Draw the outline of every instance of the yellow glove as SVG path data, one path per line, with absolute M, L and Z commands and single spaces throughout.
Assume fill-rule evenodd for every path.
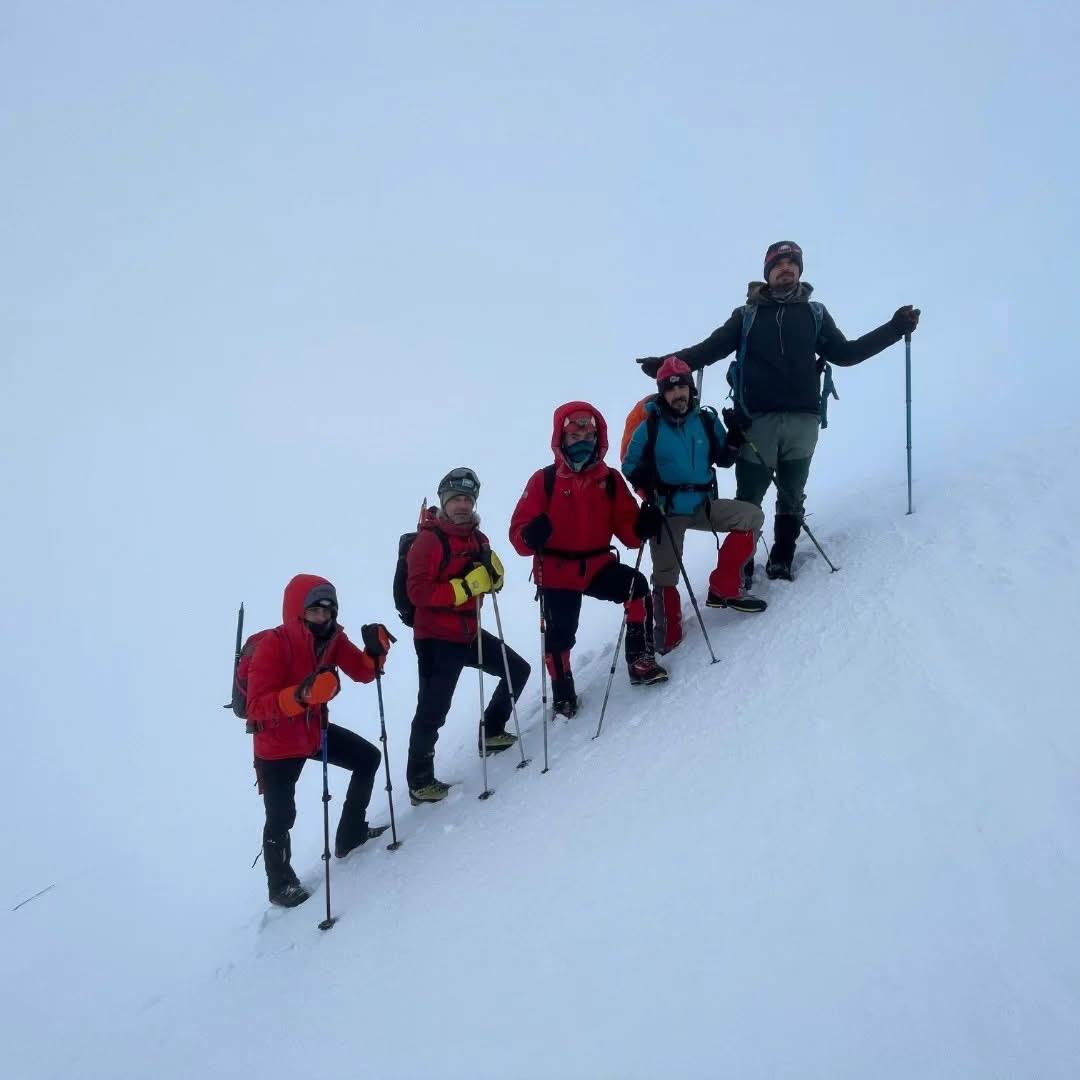
M 503 587 L 504 581 L 504 567 L 496 553 L 489 551 L 491 571 L 494 571 L 494 579 L 491 586 L 491 591 L 497 593 Z
M 477 564 L 461 578 L 451 579 L 449 583 L 454 591 L 455 606 L 461 606 L 471 597 L 492 591 L 493 583 L 486 567 Z

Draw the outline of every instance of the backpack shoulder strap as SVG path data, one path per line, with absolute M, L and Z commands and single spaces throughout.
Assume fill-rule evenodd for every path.
M 757 305 L 751 304 L 744 304 L 742 310 L 742 318 L 739 343 L 735 359 L 729 366 L 727 374 L 728 383 L 731 389 L 731 396 L 737 408 L 745 415 L 749 415 L 743 396 L 743 370 L 749 334 L 757 313 Z
M 823 430 L 828 427 L 828 400 L 830 396 L 839 401 L 832 375 L 832 367 L 825 361 L 822 366 L 823 380 L 819 404 L 819 413 L 820 425 Z M 825 307 L 821 302 L 812 300 L 808 302 L 814 319 L 815 333 L 815 350 L 820 342 Z
M 702 423 L 709 442 L 711 455 L 715 459 L 719 457 L 723 441 L 716 430 L 719 419 L 717 411 L 712 406 L 699 406 L 699 414 L 702 418 Z
M 543 468 L 543 483 L 546 496 L 549 502 L 553 494 L 557 469 L 554 463 Z
M 751 304 L 744 304 L 742 311 L 742 318 L 739 347 L 737 353 L 737 358 L 736 362 L 741 365 L 745 355 L 748 336 L 756 315 L 757 309 L 757 305 Z
M 815 331 L 815 346 L 820 339 L 823 320 L 824 310 L 824 306 L 821 302 L 812 300 L 808 302 L 814 319 Z
M 439 574 L 443 571 L 449 563 L 451 559 L 451 551 L 449 538 L 445 532 L 436 526 L 433 530 L 441 542 L 442 552 L 442 556 L 439 567 Z
M 646 442 L 642 452 L 642 463 L 646 463 L 650 466 L 655 465 L 655 448 L 658 436 L 660 417 L 657 411 L 651 410 L 648 414 L 646 420 Z

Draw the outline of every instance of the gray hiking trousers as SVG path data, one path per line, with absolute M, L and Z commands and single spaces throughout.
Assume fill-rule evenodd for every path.
M 802 516 L 811 461 L 817 443 L 820 421 L 816 414 L 788 412 L 774 412 L 755 417 L 746 433 L 748 442 L 741 448 L 735 467 L 737 487 L 736 498 L 760 506 L 771 482 L 775 481 L 777 492 L 776 513 Z
M 671 531 L 666 526 L 662 531 L 660 540 L 649 541 L 652 564 L 652 584 L 654 588 L 678 585 L 680 575 L 678 559 L 682 555 L 685 533 L 688 529 L 717 533 L 741 530 L 759 532 L 763 524 L 764 516 L 759 506 L 735 499 L 707 499 L 700 504 L 693 515 L 673 515 L 666 518 Z

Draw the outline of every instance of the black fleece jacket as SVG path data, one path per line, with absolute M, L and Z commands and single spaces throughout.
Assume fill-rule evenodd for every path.
M 802 282 L 792 298 L 781 302 L 771 296 L 763 282 L 751 282 L 747 302 L 758 307 L 748 338 L 743 371 L 743 396 L 746 407 L 752 415 L 767 412 L 820 412 L 820 364 L 817 357 L 838 366 L 855 366 L 903 338 L 904 331 L 893 326 L 891 321 L 850 342 L 838 328 L 826 309 L 823 313 L 820 337 L 814 341 L 814 317 L 808 303 L 813 286 Z M 700 343 L 674 352 L 694 371 L 737 352 L 741 335 L 744 308 L 738 307 L 721 327 Z M 647 375 L 654 359 L 659 368 L 658 357 L 640 361 Z

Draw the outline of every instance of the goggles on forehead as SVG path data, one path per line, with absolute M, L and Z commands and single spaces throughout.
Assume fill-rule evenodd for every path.
M 597 427 L 595 417 L 590 416 L 568 417 L 564 418 L 563 427 L 564 430 L 570 429 L 580 431 L 595 431 Z
M 467 494 L 473 494 L 478 493 L 480 485 L 477 475 L 469 468 L 457 468 L 448 473 L 440 484 L 439 489 L 440 494 L 447 491 L 457 491 Z
M 691 375 L 685 374 L 672 374 L 662 380 L 662 384 L 665 389 L 681 386 L 685 386 L 689 388 L 693 386 L 693 379 Z

